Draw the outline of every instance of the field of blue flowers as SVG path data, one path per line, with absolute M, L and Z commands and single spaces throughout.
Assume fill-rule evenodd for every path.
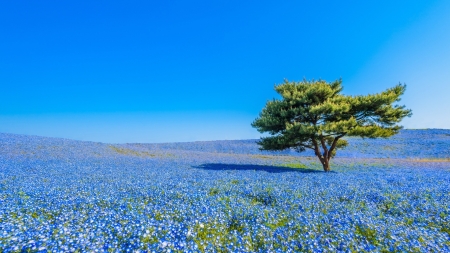
M 194 252 L 450 252 L 450 130 L 405 130 L 390 139 L 367 139 L 349 138 L 349 148 L 339 151 L 332 163 L 332 173 L 325 173 L 312 153 L 278 152 L 260 152 L 254 140 L 155 144 L 109 144 L 9 134 L 0 134 L 0 252 Z

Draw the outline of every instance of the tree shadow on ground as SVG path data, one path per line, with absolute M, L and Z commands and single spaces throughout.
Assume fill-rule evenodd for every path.
M 241 164 L 232 164 L 212 163 L 204 164 L 197 166 L 193 166 L 193 168 L 208 170 L 222 171 L 231 170 L 238 170 L 242 171 L 249 170 L 259 171 L 263 171 L 271 173 L 296 172 L 301 173 L 323 173 L 323 171 L 319 170 L 304 168 L 292 168 L 280 166 L 263 165 Z

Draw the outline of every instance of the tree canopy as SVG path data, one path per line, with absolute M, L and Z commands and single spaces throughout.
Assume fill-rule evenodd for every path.
M 267 132 L 272 136 L 262 137 L 258 143 L 261 150 L 281 150 L 292 148 L 300 152 L 311 149 L 321 162 L 325 171 L 330 171 L 330 159 L 335 156 L 337 150 L 347 146 L 347 141 L 342 137 L 347 136 L 357 136 L 365 138 L 389 137 L 397 133 L 402 127 L 397 124 L 405 117 L 411 116 L 412 112 L 404 106 L 396 105 L 405 91 L 406 85 L 399 84 L 378 94 L 351 96 L 341 94 L 343 89 L 341 79 L 330 83 L 323 80 L 311 81 L 305 80 L 298 82 L 292 82 L 285 80 L 283 84 L 275 85 L 275 90 L 282 98 L 268 101 L 258 117 L 252 124 L 261 133 Z

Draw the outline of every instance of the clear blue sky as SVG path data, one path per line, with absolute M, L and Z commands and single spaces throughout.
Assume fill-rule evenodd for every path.
M 400 82 L 409 85 L 401 103 L 414 110 L 414 115 L 402 123 L 407 128 L 450 128 L 450 18 L 450 1 L 443 0 L 403 1 L 202 1 L 17 1 L 0 2 L 0 132 L 37 135 L 106 142 L 161 142 L 257 138 L 261 135 L 250 125 L 268 100 L 276 96 L 272 86 L 286 79 L 293 80 L 320 78 L 331 81 L 342 77 L 345 94 L 365 94 L 379 92 Z

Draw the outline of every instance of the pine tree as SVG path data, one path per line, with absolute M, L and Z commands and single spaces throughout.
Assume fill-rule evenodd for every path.
M 272 136 L 262 137 L 258 143 L 261 150 L 281 150 L 292 148 L 301 153 L 310 148 L 319 159 L 325 172 L 330 171 L 330 159 L 335 156 L 337 150 L 347 146 L 347 140 L 343 139 L 344 136 L 357 136 L 365 138 L 389 137 L 397 133 L 402 127 L 397 124 L 406 116 L 410 117 L 413 113 L 404 106 L 394 105 L 394 103 L 400 101 L 400 96 L 405 93 L 406 85 L 399 84 L 381 93 L 362 96 L 349 96 L 341 94 L 343 89 L 341 80 L 337 80 L 331 83 L 321 80 L 313 81 L 290 82 L 286 80 L 283 84 L 275 85 L 276 92 L 281 95 L 282 99 L 269 101 L 256 120 L 251 124 L 261 133 L 267 132 Z

